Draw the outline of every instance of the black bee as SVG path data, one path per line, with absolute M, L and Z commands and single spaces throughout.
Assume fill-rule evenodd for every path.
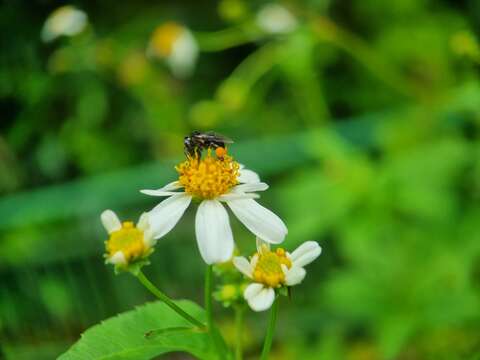
M 225 145 L 233 143 L 232 140 L 222 135 L 213 132 L 209 132 L 203 133 L 198 131 L 194 131 L 189 135 L 184 138 L 184 149 L 185 155 L 195 157 L 193 156 L 201 155 L 201 152 L 205 149 L 211 148 L 215 149 L 220 148 L 225 148 Z

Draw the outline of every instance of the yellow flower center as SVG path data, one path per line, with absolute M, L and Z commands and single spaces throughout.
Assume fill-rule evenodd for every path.
M 162 57 L 168 57 L 172 52 L 173 47 L 175 42 L 184 30 L 182 26 L 174 22 L 168 22 L 164 24 L 157 27 L 153 34 L 151 38 L 151 46 L 158 55 Z
M 122 228 L 112 233 L 106 243 L 106 250 L 109 257 L 114 255 L 116 252 L 121 251 L 124 255 L 127 263 L 144 255 L 148 252 L 148 248 L 145 246 L 144 239 L 144 235 L 143 231 L 136 228 L 133 222 L 127 222 L 122 222 Z
M 175 167 L 179 175 L 179 182 L 185 189 L 186 193 L 201 199 L 213 199 L 228 192 L 232 187 L 238 184 L 239 164 L 233 160 L 233 158 L 225 154 L 221 157 L 213 157 L 209 148 L 206 156 L 202 159 L 200 156 L 190 157 L 185 161 Z
M 280 265 L 285 265 L 290 269 L 292 265 L 291 260 L 287 258 L 285 250 L 281 248 L 277 248 L 275 251 L 271 251 L 264 246 L 258 254 L 258 260 L 255 268 L 253 272 L 253 277 L 256 282 L 262 283 L 270 287 L 277 287 L 285 282 L 285 276 Z

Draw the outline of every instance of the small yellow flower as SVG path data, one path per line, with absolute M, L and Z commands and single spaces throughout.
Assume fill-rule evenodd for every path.
M 317 258 L 321 253 L 321 249 L 317 242 L 311 241 L 307 241 L 300 246 L 291 254 L 287 252 L 282 248 L 277 248 L 275 251 L 271 250 L 269 245 L 261 239 L 257 238 L 257 251 L 252 257 L 250 261 L 244 257 L 234 257 L 233 262 L 236 268 L 254 282 L 247 286 L 244 292 L 244 297 L 247 301 L 250 307 L 255 311 L 263 311 L 271 307 L 275 297 L 275 289 L 296 285 L 302 282 L 306 274 L 304 267 Z
M 272 251 L 264 244 L 257 254 L 258 259 L 257 260 L 256 265 L 253 271 L 253 279 L 257 282 L 266 284 L 273 288 L 278 287 L 285 283 L 285 275 L 282 269 L 282 265 L 286 265 L 289 270 L 292 266 L 291 260 L 286 255 L 284 248 L 277 248 L 276 251 Z
M 197 43 L 194 37 L 188 28 L 177 23 L 170 21 L 159 26 L 155 29 L 150 39 L 147 51 L 147 55 L 165 60 L 175 76 L 180 77 L 185 77 L 191 75 L 197 59 L 199 51 Z
M 146 213 L 143 214 L 136 225 L 130 221 L 121 222 L 113 211 L 109 210 L 105 210 L 101 215 L 102 222 L 109 235 L 109 239 L 105 242 L 106 248 L 106 252 L 105 256 L 107 262 L 119 267 L 125 267 L 135 262 L 146 258 L 152 253 L 155 242 L 150 231 L 148 221 L 148 217 Z

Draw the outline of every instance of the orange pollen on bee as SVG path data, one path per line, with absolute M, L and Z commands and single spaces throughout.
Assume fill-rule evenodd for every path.
M 257 263 L 253 272 L 253 279 L 257 282 L 261 283 L 273 288 L 278 287 L 285 283 L 285 276 L 281 265 L 287 266 L 287 268 L 291 268 L 292 264 L 284 249 L 278 247 L 275 251 L 271 251 L 265 247 L 261 252 L 257 253 L 258 257 Z
M 227 156 L 227 149 L 223 147 L 218 147 L 215 149 L 215 153 L 218 158 L 223 158 L 226 154 Z
M 202 199 L 213 199 L 228 192 L 234 186 L 238 184 L 239 168 L 239 164 L 230 156 L 226 154 L 226 151 L 223 147 L 224 152 L 221 157 L 217 154 L 218 147 L 215 151 L 216 157 L 212 156 L 211 149 L 208 149 L 207 154 L 204 158 L 197 156 L 188 157 L 186 160 L 175 167 L 179 175 L 179 183 L 185 188 L 185 192 L 195 197 Z
M 107 256 L 112 256 L 119 251 L 123 253 L 128 263 L 129 262 L 144 255 L 149 250 L 144 241 L 144 232 L 136 227 L 133 222 L 127 221 L 122 223 L 122 227 L 118 230 L 111 233 L 109 238 L 106 242 L 106 246 Z

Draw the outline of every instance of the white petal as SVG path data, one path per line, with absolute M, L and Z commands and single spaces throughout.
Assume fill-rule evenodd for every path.
M 170 196 L 175 194 L 177 193 L 172 191 L 182 188 L 182 186 L 178 181 L 174 181 L 170 183 L 169 183 L 163 187 L 155 190 L 146 189 L 144 190 L 140 190 L 140 192 L 146 194 L 146 195 L 157 196 Z
M 290 256 L 290 258 L 294 266 L 302 267 L 310 263 L 318 257 L 321 253 L 321 248 L 317 242 L 313 241 L 307 241 L 298 247 Z
M 247 169 L 246 170 L 242 164 L 239 171 L 239 175 L 237 179 L 240 183 L 256 183 L 260 182 L 260 178 L 258 174 L 251 170 Z
M 275 298 L 275 291 L 271 288 L 266 288 L 261 284 L 256 283 L 252 283 L 245 289 L 244 293 L 244 297 L 247 301 L 252 310 L 257 311 L 257 312 L 266 310 L 271 307 Z
M 149 219 L 148 221 L 149 216 L 147 212 L 143 212 L 145 213 L 142 213 L 137 223 L 136 227 L 140 230 L 145 231 L 149 226 Z
M 263 248 L 266 247 L 269 251 L 270 249 L 270 244 L 266 242 L 257 236 L 256 239 L 256 244 L 257 252 L 259 253 L 263 252 Z
M 195 226 L 198 246 L 202 257 L 207 264 L 219 263 L 227 261 L 232 257 L 234 246 L 233 236 L 229 221 L 228 213 L 222 204 L 216 200 L 203 200 L 196 213 Z
M 277 34 L 283 34 L 291 32 L 297 27 L 297 21 L 295 17 L 284 7 L 279 4 L 271 3 L 266 5 L 258 12 L 256 22 L 259 27 L 263 30 L 268 33 Z
M 173 75 L 180 78 L 184 78 L 190 76 L 194 69 L 199 52 L 198 45 L 195 38 L 189 30 L 184 29 L 179 37 L 174 42 L 171 53 L 166 60 L 172 71 Z
M 176 180 L 176 181 L 171 182 L 166 185 L 162 188 L 158 189 L 159 190 L 167 191 L 176 190 L 183 187 L 180 183 L 180 182 Z
M 88 22 L 87 14 L 81 10 L 69 5 L 65 5 L 60 7 L 50 14 L 43 27 L 41 35 L 43 41 L 48 42 L 53 40 L 59 36 L 64 35 L 69 36 L 73 36 L 83 31 L 85 28 Z
M 144 231 L 144 236 L 143 240 L 146 247 L 149 248 L 154 247 L 157 241 L 153 236 L 152 230 L 148 229 Z
M 284 239 L 288 231 L 282 220 L 272 212 L 251 199 L 243 199 L 239 200 L 235 200 L 227 202 L 228 205 L 241 222 L 253 233 L 266 241 L 270 243 L 281 243 Z
M 244 257 L 234 257 L 233 262 L 234 266 L 242 273 L 246 276 L 250 278 L 252 278 L 253 268 L 248 260 Z
M 243 192 L 247 193 L 249 192 L 264 191 L 268 189 L 269 188 L 268 184 L 261 182 L 257 182 L 255 183 L 246 183 L 238 185 L 232 188 L 232 192 Z
M 252 269 L 255 269 L 258 261 L 258 254 L 254 254 L 251 259 L 250 262 Z
M 149 213 L 145 212 L 143 212 L 138 221 L 136 226 L 138 229 L 143 231 L 143 236 L 144 244 L 148 247 L 152 247 L 154 246 L 156 242 L 151 231 L 149 223 Z
M 244 297 L 247 301 L 254 297 L 263 290 L 264 286 L 263 284 L 257 283 L 252 283 L 245 288 L 244 293 Z
M 168 233 L 176 224 L 180 219 L 191 202 L 192 197 L 183 193 L 174 195 L 164 200 L 149 212 L 149 217 L 150 229 L 154 238 L 157 239 L 162 237 Z
M 155 190 L 143 189 L 145 190 L 140 190 L 140 192 L 146 195 L 153 196 L 157 196 L 161 197 L 170 196 L 177 194 L 178 194 L 178 192 L 170 191 L 165 191 Z
M 101 217 L 102 224 L 109 234 L 115 231 L 120 230 L 122 226 L 120 221 L 117 215 L 111 210 L 106 210 L 102 212 Z
M 116 265 L 117 264 L 126 264 L 127 262 L 125 257 L 122 251 L 117 251 L 116 253 L 109 258 L 108 259 L 107 261 L 112 264 Z
M 239 193 L 231 192 L 219 196 L 216 200 L 226 202 L 233 200 L 246 199 L 255 199 L 261 197 L 257 194 L 253 193 Z
M 292 266 L 291 268 L 286 270 L 282 268 L 284 270 L 285 276 L 285 282 L 287 286 L 291 286 L 296 285 L 302 282 L 305 277 L 306 273 L 305 269 L 301 268 L 303 267 Z

